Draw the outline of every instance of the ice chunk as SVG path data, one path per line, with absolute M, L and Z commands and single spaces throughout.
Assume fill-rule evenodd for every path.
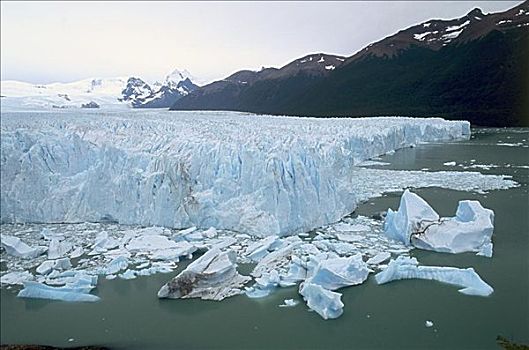
M 421 233 L 412 235 L 411 240 L 412 244 L 418 248 L 450 253 L 458 253 L 470 251 L 475 252 L 479 252 L 483 249 L 483 255 L 487 256 L 492 254 L 491 238 L 493 233 L 494 212 L 492 210 L 483 208 L 478 201 L 466 200 L 459 202 L 455 217 L 451 218 L 442 218 L 439 223 L 434 223 L 426 227 Z
M 70 258 L 74 259 L 79 257 L 83 255 L 84 253 L 84 249 L 81 247 L 76 247 L 70 254 Z
M 478 253 L 475 255 L 488 257 L 492 257 L 493 253 L 493 243 L 485 243 L 480 249 Z
M 275 289 L 279 286 L 280 282 L 280 278 L 279 274 L 276 269 L 268 273 L 264 273 L 259 277 L 255 279 L 255 283 L 251 288 L 246 288 L 246 295 L 252 298 L 260 298 L 268 295 Z
M 103 274 L 115 274 L 118 272 L 127 268 L 129 264 L 127 257 L 123 256 L 118 256 L 109 263 L 101 272 Z
M 115 248 L 119 246 L 119 241 L 109 236 L 107 232 L 103 230 L 103 232 L 98 233 L 95 239 L 95 241 L 93 245 L 93 249 L 90 255 L 105 252 L 108 250 Z
M 321 261 L 309 277 L 306 279 L 306 283 L 319 285 L 328 290 L 335 290 L 344 287 L 360 284 L 368 278 L 369 271 L 365 262 L 363 262 L 361 253 L 347 258 L 339 258 L 329 259 Z
M 422 232 L 429 224 L 439 221 L 439 216 L 430 206 L 427 202 L 417 195 L 407 190 L 405 190 L 401 198 L 399 208 L 397 212 L 388 209 L 386 218 L 384 224 L 384 230 L 387 236 L 393 239 L 398 240 L 407 245 L 411 244 L 410 243 L 412 233 Z
M 285 299 L 283 304 L 279 305 L 279 307 L 293 307 L 299 304 L 299 301 L 292 299 Z
M 203 232 L 203 236 L 207 238 L 212 238 L 216 237 L 217 233 L 217 231 L 214 227 L 210 227 L 209 229 Z
M 47 248 L 39 246 L 34 248 L 31 247 L 26 244 L 17 237 L 5 235 L 0 236 L 1 245 L 5 250 L 7 254 L 18 257 L 26 259 L 32 259 L 42 254 L 47 251 Z
M 42 283 L 26 281 L 24 284 L 24 288 L 18 293 L 17 297 L 30 298 L 35 298 L 57 300 L 77 302 L 90 302 L 99 301 L 99 297 L 88 293 L 93 287 L 74 286 L 54 287 L 48 286 Z
M 156 234 L 149 235 L 142 235 L 138 237 L 132 239 L 126 246 L 127 249 L 132 252 L 148 252 L 152 251 L 179 248 L 176 242 L 173 241 L 164 236 Z
M 185 257 L 191 256 L 197 250 L 196 246 L 186 241 L 180 241 L 173 245 L 172 248 L 159 250 L 155 251 L 152 255 L 152 258 L 156 260 L 176 260 L 178 261 L 180 257 L 184 256 Z
M 69 301 L 84 301 L 91 302 L 99 300 L 99 297 L 88 293 L 97 285 L 97 276 L 89 275 L 83 272 L 67 271 L 57 275 L 57 277 L 62 279 L 61 282 L 66 284 L 61 287 L 52 287 L 41 283 L 28 281 L 24 283 L 24 288 L 18 293 L 17 297 L 47 299 Z
M 234 251 L 223 252 L 217 248 L 213 248 L 192 263 L 183 271 L 159 290 L 158 297 L 163 298 L 188 298 L 199 297 L 203 299 L 219 300 L 242 293 L 241 288 L 244 284 L 250 280 L 250 277 L 240 275 L 236 269 L 236 259 Z
M 297 240 L 294 241 L 279 249 L 272 252 L 267 255 L 256 265 L 251 274 L 252 276 L 256 277 L 260 277 L 264 272 L 273 270 L 279 265 L 283 263 L 284 258 L 290 254 L 295 247 L 302 243 L 301 239 L 296 236 Z
M 50 243 L 49 246 L 47 254 L 48 254 L 48 259 L 52 259 L 51 260 L 63 257 L 64 256 L 73 248 L 72 244 L 68 242 L 62 242 L 60 241 L 56 238 L 52 238 Z
M 21 285 L 26 281 L 31 281 L 35 278 L 34 277 L 29 271 L 14 271 L 1 276 L 0 279 L 0 283 L 3 284 L 13 284 L 11 285 L 17 284 Z
M 247 256 L 253 261 L 257 262 L 269 253 L 268 249 L 275 243 L 279 240 L 279 236 L 269 236 L 263 239 L 258 241 L 251 244 L 247 247 L 246 252 Z
M 43 275 L 49 274 L 52 270 L 66 270 L 72 267 L 71 263 L 69 258 L 60 258 L 62 259 L 53 260 L 49 260 L 45 261 L 42 263 L 36 268 L 36 272 Z
M 388 252 L 381 252 L 368 259 L 366 262 L 369 265 L 378 265 L 387 260 L 391 257 L 391 254 Z
M 60 240 L 64 239 L 64 235 L 60 233 L 53 232 L 47 228 L 43 228 L 40 233 L 41 237 L 45 239 L 45 240 L 49 240 L 56 239 Z
M 470 295 L 487 296 L 493 292 L 493 288 L 481 279 L 479 275 L 475 272 L 473 268 L 461 269 L 452 267 L 418 266 L 418 261 L 414 258 L 400 256 L 395 260 L 391 260 L 387 267 L 376 275 L 375 278 L 378 284 L 383 284 L 394 280 L 418 278 L 416 279 L 436 280 L 441 282 L 463 287 L 459 292 Z
M 130 270 L 126 270 L 124 273 L 120 274 L 119 275 L 120 278 L 128 280 L 137 278 L 136 277 L 136 275 L 134 271 L 129 269 Z
M 291 286 L 298 282 L 306 279 L 307 275 L 307 271 L 303 265 L 303 263 L 300 258 L 296 256 L 292 256 L 292 258 L 286 275 L 281 275 L 280 286 Z
M 309 308 L 315 311 L 324 319 L 331 319 L 338 318 L 343 312 L 343 307 L 344 305 L 341 300 L 341 293 L 333 292 L 326 289 L 319 285 L 304 282 L 300 286 L 299 292 L 303 297 Z
M 428 328 L 432 327 L 434 325 L 432 321 L 428 320 L 426 321 L 425 322 L 425 326 Z

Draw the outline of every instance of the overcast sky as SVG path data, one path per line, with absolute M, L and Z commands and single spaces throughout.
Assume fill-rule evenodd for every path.
M 148 80 L 160 79 L 173 68 L 186 69 L 203 81 L 220 79 L 240 69 L 257 69 L 270 66 L 279 67 L 307 53 L 321 52 L 349 56 L 369 44 L 408 26 L 434 18 L 448 19 L 462 16 L 475 7 L 481 8 L 485 13 L 502 11 L 521 3 L 521 1 L 462 1 L 360 2 L 93 2 L 9 2 L 1 1 L 1 80 L 21 80 L 35 83 L 66 82 L 90 77 L 139 76 Z

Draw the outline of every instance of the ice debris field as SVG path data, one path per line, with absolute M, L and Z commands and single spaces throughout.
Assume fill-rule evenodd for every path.
M 373 272 L 378 284 L 408 278 L 431 279 L 459 286 L 462 293 L 485 297 L 494 291 L 472 268 L 422 266 L 408 254 L 414 247 L 448 253 L 473 252 L 491 258 L 494 212 L 475 201 L 461 201 L 454 217 L 442 219 L 422 198 L 405 190 L 398 211 L 389 211 L 385 220 L 346 216 L 354 211 L 358 203 L 391 191 L 430 186 L 479 192 L 509 188 L 518 185 L 507 177 L 473 172 L 436 172 L 371 169 L 377 156 L 422 143 L 469 139 L 469 123 L 407 118 L 320 119 L 259 116 L 227 112 L 199 112 L 177 113 L 144 112 L 66 115 L 48 113 L 2 114 L 1 135 L 1 177 L 2 260 L 8 270 L 2 272 L 1 283 L 24 285 L 18 296 L 73 301 L 96 301 L 100 298 L 92 293 L 99 279 L 131 278 L 175 271 L 180 261 L 199 257 L 159 289 L 159 298 L 198 298 L 218 300 L 244 293 L 251 298 L 265 297 L 278 288 L 296 286 L 308 307 L 325 319 L 337 318 L 344 312 L 339 289 L 363 283 Z M 250 275 L 239 274 L 237 264 L 253 264 Z M 297 301 L 288 299 L 280 307 L 295 307 Z

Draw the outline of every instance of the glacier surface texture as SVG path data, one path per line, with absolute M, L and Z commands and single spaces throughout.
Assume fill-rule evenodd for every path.
M 155 225 L 177 228 L 191 227 L 227 229 L 259 236 L 282 235 L 309 230 L 336 221 L 354 210 L 361 197 L 354 190 L 359 175 L 351 171 L 354 166 L 372 157 L 423 142 L 467 139 L 470 133 L 469 122 L 413 118 L 346 118 L 324 119 L 260 116 L 229 112 L 197 112 L 165 113 L 157 111 L 140 113 L 70 114 L 50 113 L 2 114 L 1 163 L 1 222 L 86 222 L 114 221 L 123 224 Z

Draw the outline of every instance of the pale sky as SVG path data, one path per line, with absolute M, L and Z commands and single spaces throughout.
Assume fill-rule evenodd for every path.
M 34 83 L 67 82 L 91 77 L 138 76 L 151 81 L 159 79 L 175 68 L 186 69 L 203 81 L 217 80 L 241 69 L 259 69 L 263 67 L 279 67 L 306 54 L 320 52 L 349 56 L 370 43 L 410 26 L 433 18 L 448 19 L 461 17 L 477 6 L 486 13 L 502 11 L 515 6 L 522 1 L 482 1 L 336 2 L 90 2 L 11 2 L 1 1 L 1 79 L 26 81 Z

